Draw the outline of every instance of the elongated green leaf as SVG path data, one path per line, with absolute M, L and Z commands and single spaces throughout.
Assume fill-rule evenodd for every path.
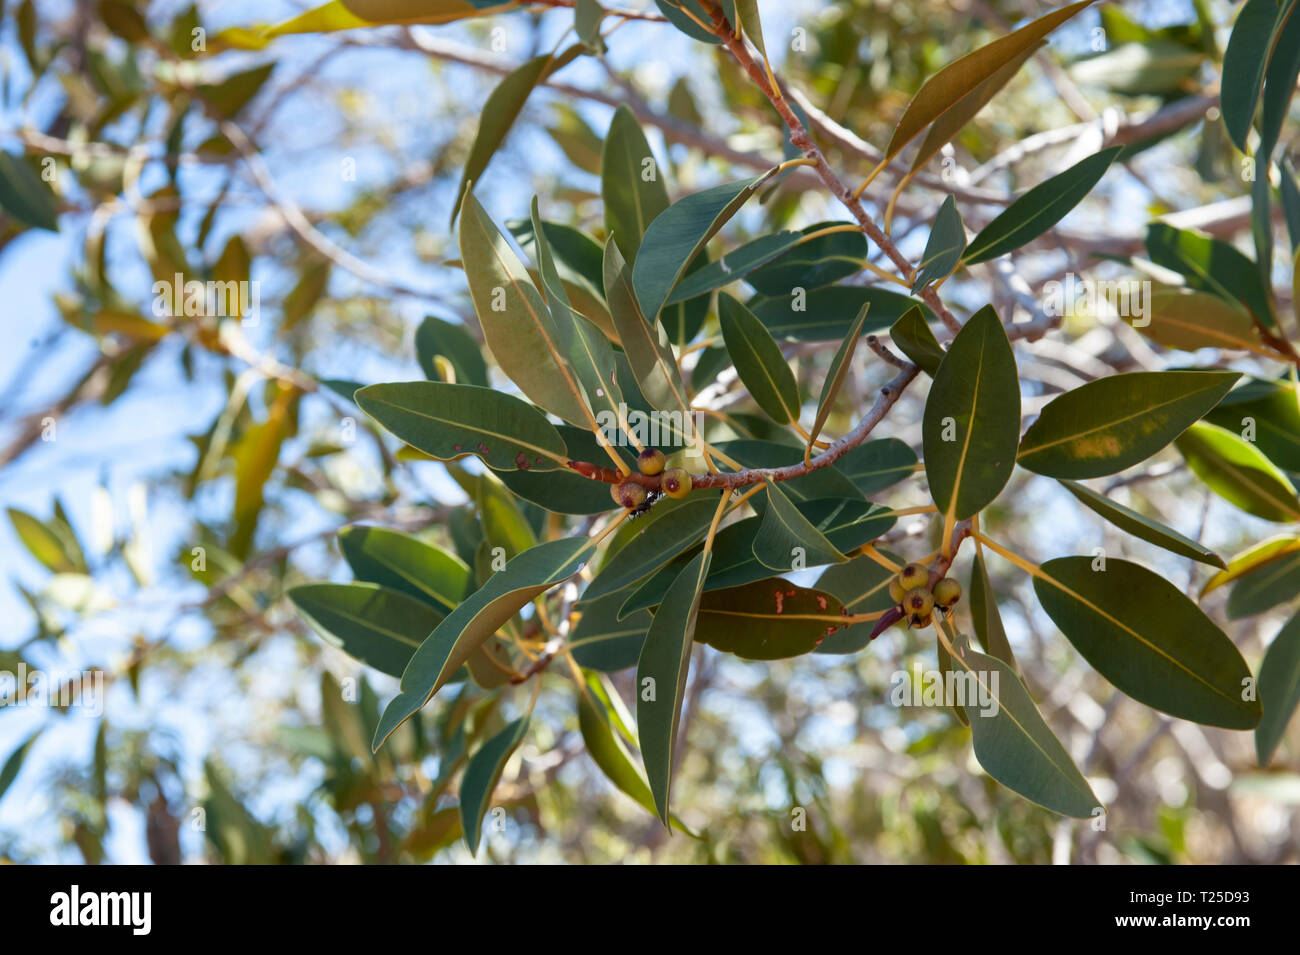
M 471 0 L 334 0 L 311 9 L 289 20 L 273 26 L 238 27 L 222 31 L 215 39 L 218 45 L 243 49 L 261 49 L 272 39 L 280 36 L 305 33 L 327 32 L 382 25 L 440 24 L 502 11 L 517 5 L 517 0 L 495 3 L 476 3 Z
M 1286 471 L 1300 472 L 1300 389 L 1291 381 L 1252 379 L 1230 393 L 1218 406 L 1205 416 L 1205 420 L 1251 440 L 1278 467 Z
M 1205 347 L 1250 350 L 1260 350 L 1261 342 L 1256 327 L 1245 310 L 1211 293 L 1174 289 L 1160 289 L 1151 294 L 1149 315 L 1145 324 L 1133 323 L 1146 337 L 1166 347 L 1190 351 Z
M 775 570 L 786 571 L 796 568 L 841 562 L 847 559 L 795 506 L 788 496 L 775 483 L 767 482 L 767 506 L 759 530 L 754 539 L 754 555 L 763 565 Z
M 469 758 L 460 787 L 460 807 L 461 823 L 466 843 L 472 854 L 476 853 L 479 845 L 482 822 L 487 810 L 491 796 L 509 759 L 526 735 L 529 727 L 529 716 L 524 716 L 512 722 L 486 742 Z
M 976 652 L 962 640 L 953 659 L 954 666 L 976 684 L 977 699 L 963 704 L 971 728 L 976 760 L 994 779 L 1033 802 L 1052 811 L 1077 818 L 1089 818 L 1100 803 L 1066 751 L 1045 722 L 1025 687 L 1006 661 Z
M 362 662 L 392 676 L 400 676 L 418 646 L 443 621 L 443 613 L 434 609 L 426 602 L 373 583 L 335 584 L 322 583 L 296 586 L 287 591 L 289 597 L 325 640 Z
M 687 275 L 678 283 L 668 297 L 666 304 L 682 302 L 713 291 L 746 277 L 749 273 L 776 258 L 796 245 L 802 239 L 802 232 L 784 231 L 758 238 L 741 246 Z
M 601 173 L 601 190 L 604 203 L 606 232 L 616 242 L 624 260 L 634 264 L 643 237 L 651 222 L 670 205 L 667 189 L 660 175 L 658 165 L 642 130 L 631 109 L 622 104 L 615 112 L 603 146 Z
M 918 462 L 915 452 L 904 442 L 896 438 L 885 438 L 867 442 L 852 449 L 835 461 L 836 468 L 848 477 L 864 495 L 871 495 L 887 489 L 916 473 Z
M 621 589 L 658 569 L 705 534 L 718 504 L 711 494 L 706 500 L 702 494 L 701 499 L 687 500 L 672 508 L 659 504 L 646 517 L 638 519 L 634 537 L 601 568 L 585 592 L 585 599 L 590 600 Z
M 1255 734 L 1257 758 L 1261 766 L 1268 765 L 1300 700 L 1300 614 L 1290 620 L 1279 632 L 1269 646 L 1259 670 L 1259 693 L 1263 715 Z
M 606 672 L 621 670 L 636 665 L 652 616 L 645 608 L 620 618 L 620 609 L 627 598 L 627 589 L 611 593 L 594 600 L 584 600 L 581 605 L 582 614 L 566 643 L 579 665 L 585 668 Z
M 1227 604 L 1227 614 L 1230 619 L 1239 619 L 1259 614 L 1300 596 L 1300 553 L 1293 553 L 1242 576 L 1234 585 Z
M 820 434 L 840 388 L 850 369 L 852 360 L 869 310 L 869 302 L 864 304 L 854 324 L 832 358 L 822 389 L 815 418 L 808 441 L 810 446 Z
M 1031 471 L 1057 478 L 1090 478 L 1112 474 L 1148 459 L 1175 439 L 1221 400 L 1240 376 L 1234 372 L 1165 371 L 1128 373 L 1110 376 L 1087 383 L 1050 401 L 1021 440 L 1018 462 Z
M 583 538 L 570 538 L 543 543 L 511 560 L 441 622 L 420 646 L 402 673 L 401 691 L 388 705 L 376 729 L 373 745 L 376 750 L 398 726 L 418 711 L 483 644 L 517 612 L 537 596 L 576 573 L 590 559 L 595 547 L 594 541 Z
M 977 638 L 984 650 L 1006 663 L 1014 669 L 1017 665 L 1003 626 L 996 595 L 993 589 L 982 552 L 977 552 L 971 572 L 969 601 L 973 625 Z
M 454 225 L 458 212 L 471 184 L 479 179 L 493 156 L 504 141 L 532 91 L 548 72 L 556 67 L 555 58 L 549 53 L 533 57 L 503 78 L 488 97 L 480 114 L 480 123 L 458 185 L 448 225 Z
M 904 111 L 885 151 L 885 159 L 889 161 L 925 128 L 951 111 L 958 111 L 970 100 L 980 98 L 986 91 L 982 84 L 1028 48 L 1032 48 L 1057 27 L 1089 5 L 1093 0 L 1079 0 L 1054 11 L 1007 35 L 962 57 L 945 67 L 925 82 Z
M 721 39 L 706 28 L 712 23 L 712 18 L 701 6 L 697 0 L 655 0 L 656 5 L 664 16 L 676 27 L 692 39 L 713 45 L 721 44 Z M 689 16 L 683 8 L 690 11 Z
M 351 526 L 339 532 L 340 549 L 358 581 L 375 583 L 399 591 L 423 601 L 442 613 L 450 612 L 465 596 L 470 583 L 468 567 L 457 558 L 412 536 L 382 527 L 368 526 Z
M 58 207 L 56 198 L 48 186 L 21 157 L 0 150 L 0 208 L 26 225 L 57 232 L 58 228 Z
M 1109 499 L 1085 486 L 1069 480 L 1061 480 L 1061 484 L 1080 502 L 1118 528 L 1139 538 L 1169 551 L 1215 567 L 1226 568 L 1226 564 L 1218 554 L 1155 520 Z
M 52 526 L 17 508 L 7 508 L 7 514 L 17 535 L 32 556 L 54 573 L 85 573 L 87 569 L 84 559 L 73 542 L 57 532 Z
M 686 196 L 660 213 L 647 228 L 633 265 L 633 283 L 642 312 L 650 320 L 656 320 L 671 291 L 706 244 L 726 223 L 753 193 L 773 174 L 775 170 L 759 176 L 724 184 Z
M 1230 558 L 1225 568 L 1208 580 L 1200 592 L 1201 599 L 1217 588 L 1251 573 L 1260 568 L 1300 551 L 1300 538 L 1288 534 L 1273 537 L 1252 546 Z
M 1194 473 L 1216 493 L 1246 512 L 1272 521 L 1293 522 L 1300 520 L 1300 501 L 1291 482 L 1262 452 L 1230 431 L 1204 422 L 1197 422 L 1174 443 Z
M 945 199 L 934 220 L 916 277 L 910 289 L 914 293 L 930 282 L 945 278 L 955 270 L 959 264 L 966 246 L 966 236 L 961 216 L 956 207 L 953 197 L 949 195 Z
M 42 729 L 37 729 L 14 749 L 10 753 L 0 768 L 0 798 L 1 800 L 16 779 L 31 748 L 43 731 Z
M 490 548 L 501 547 L 508 561 L 536 544 L 536 536 L 512 495 L 497 482 L 485 474 L 480 474 L 475 496 L 479 505 L 479 515 L 484 534 L 484 541 Z
M 1275 51 L 1280 21 L 1296 7 L 1290 0 L 1282 8 L 1276 0 L 1246 0 L 1233 27 L 1224 55 L 1221 85 L 1221 108 L 1224 124 L 1234 145 L 1244 154 L 1247 150 L 1247 137 L 1254 120 L 1260 96 L 1264 89 L 1265 75 Z
M 432 381 L 444 380 L 437 370 L 436 359 L 442 356 L 451 366 L 455 375 L 455 383 L 490 387 L 487 367 L 477 343 L 462 326 L 429 316 L 419 326 L 415 338 L 417 358 L 426 378 Z
M 661 820 L 667 825 L 674 755 L 703 582 L 708 571 L 709 555 L 702 552 L 684 568 L 669 590 L 654 617 L 647 634 L 637 668 L 637 717 L 639 742 L 655 806 Z
M 735 366 L 738 375 L 759 407 L 779 424 L 787 424 L 798 419 L 800 411 L 798 387 L 793 373 L 772 336 L 758 319 L 748 309 L 729 295 L 724 294 L 719 296 L 719 320 L 727 350 Z
M 489 348 L 498 365 L 535 404 L 580 427 L 592 427 L 592 415 L 569 361 L 564 347 L 570 340 L 557 325 L 546 304 L 504 236 L 472 193 L 465 197 L 459 229 L 459 243 L 473 302 Z
M 766 60 L 767 56 L 757 0 L 736 0 L 736 9 L 740 24 L 744 33 L 759 51 Z
M 943 360 L 945 353 L 926 321 L 920 307 L 912 307 L 890 327 L 890 337 L 909 359 L 929 375 L 934 376 Z
M 1188 285 L 1195 289 L 1212 292 L 1231 302 L 1239 302 L 1266 326 L 1276 326 L 1270 291 L 1265 287 L 1255 263 L 1228 243 L 1188 230 L 1178 229 L 1163 223 L 1152 223 L 1148 228 L 1145 243 L 1149 259 L 1157 265 L 1170 269 L 1184 276 Z
M 1300 73 L 1300 1 L 1286 0 L 1274 27 L 1273 54 L 1266 68 L 1259 124 L 1260 140 L 1256 153 L 1266 164 L 1270 161 L 1291 103 Z M 1264 202 L 1255 202 L 1266 210 L 1262 222 L 1271 223 L 1271 217 L 1267 212 L 1268 185 L 1266 177 L 1258 177 L 1255 186 L 1264 196 Z M 1271 239 L 1271 225 L 1264 225 L 1265 234 Z M 1260 256 L 1261 262 L 1271 262 L 1270 256 Z M 1260 273 L 1267 283 L 1269 273 L 1265 270 Z
M 626 264 L 613 236 L 607 240 L 604 252 L 604 287 L 614 325 L 630 366 L 643 395 L 655 410 L 689 412 L 689 404 L 676 361 L 661 325 L 648 323 L 641 312 L 632 287 L 631 271 Z
M 1095 570 L 1093 557 L 1064 557 L 1045 562 L 1032 582 L 1042 607 L 1086 660 L 1118 689 L 1146 705 L 1181 718 L 1231 729 L 1253 729 L 1260 719 L 1259 701 L 1242 699 L 1250 672 L 1236 647 L 1198 607 L 1167 580 L 1140 565 L 1113 558 L 1105 560 L 1105 570 Z
M 1112 147 L 1087 158 L 1041 183 L 1018 198 L 982 230 L 971 242 L 962 256 L 962 261 L 968 264 L 983 262 L 1019 248 L 1046 232 L 1087 196 L 1124 147 Z
M 893 291 L 861 286 L 831 286 L 772 298 L 760 296 L 750 300 L 747 305 L 776 339 L 792 341 L 840 341 L 845 336 L 864 304 L 871 303 L 869 319 L 863 329 L 864 333 L 886 328 L 914 306 L 924 308 L 917 300 Z
M 987 305 L 970 318 L 955 338 L 936 373 L 926 403 L 923 424 L 924 459 L 932 496 L 941 513 L 958 521 L 969 517 L 991 502 L 1004 487 L 1014 466 L 1020 416 L 1019 379 L 1010 342 L 993 308 Z
M 861 556 L 846 562 L 829 566 L 817 580 L 813 588 L 832 596 L 850 614 L 872 613 L 892 608 L 896 604 L 889 592 L 889 582 L 896 575 L 869 557 Z M 876 622 L 856 623 L 827 635 L 814 651 L 823 654 L 847 654 L 859 652 L 871 641 Z M 898 556 L 887 551 L 882 551 L 885 557 L 900 565 L 905 562 Z
M 574 5 L 575 13 L 575 31 L 579 38 L 589 49 L 599 52 L 603 52 L 604 44 L 600 34 L 600 24 L 606 12 L 596 0 L 576 0 Z
M 1028 58 L 1041 48 L 1044 42 L 1040 40 L 1012 54 L 1006 61 L 975 86 L 956 103 L 934 121 L 913 158 L 911 169 L 913 173 L 919 172 L 945 144 L 951 141 L 1018 72 Z
M 784 659 L 812 652 L 824 639 L 849 625 L 843 621 L 843 605 L 830 593 L 798 587 L 781 578 L 769 578 L 738 587 L 709 591 L 701 598 L 695 640 L 744 659 L 757 660 Z
M 475 454 L 496 470 L 551 470 L 568 465 L 567 449 L 558 432 L 539 411 L 515 397 L 488 388 L 435 382 L 409 382 L 367 386 L 356 391 L 355 399 L 361 408 L 389 431 L 417 449 L 442 461 Z
M 762 295 L 775 297 L 790 296 L 797 287 L 809 291 L 817 290 L 861 271 L 866 259 L 867 249 L 865 236 L 859 229 L 843 230 L 843 226 L 852 224 L 839 221 L 828 221 L 813 224 L 801 230 L 797 244 L 746 276 L 746 280 Z

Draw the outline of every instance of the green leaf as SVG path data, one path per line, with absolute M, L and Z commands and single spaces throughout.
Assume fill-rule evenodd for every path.
M 889 161 L 925 128 L 951 111 L 959 111 L 971 100 L 977 100 L 986 93 L 983 83 L 1029 48 L 1033 48 L 1057 27 L 1089 5 L 1093 0 L 1080 0 L 1052 12 L 1009 34 L 956 60 L 928 79 L 910 102 L 893 133 L 885 152 L 885 161 Z
M 1233 27 L 1224 55 L 1221 82 L 1221 108 L 1224 125 L 1233 143 L 1241 153 L 1247 153 L 1247 137 L 1252 126 L 1270 62 L 1275 53 L 1281 26 L 1296 8 L 1295 0 L 1289 0 L 1284 9 L 1280 9 L 1278 0 L 1246 0 Z
M 910 289 L 914 293 L 930 282 L 945 278 L 957 268 L 966 247 L 966 236 L 961 216 L 950 194 L 945 199 L 935 217 L 916 277 Z
M 445 461 L 475 454 L 496 470 L 550 470 L 567 466 L 568 451 L 560 434 L 541 412 L 515 397 L 489 388 L 435 382 L 408 382 L 371 385 L 356 391 L 355 400 L 364 411 L 397 437 L 428 455 Z
M 617 591 L 658 569 L 705 534 L 717 507 L 716 497 L 702 494 L 698 499 L 685 500 L 673 508 L 660 501 L 647 517 L 638 518 L 636 534 L 599 571 L 585 592 L 584 599 L 589 600 Z
M 1159 289 L 1150 296 L 1150 310 L 1145 324 L 1133 323 L 1146 337 L 1168 348 L 1193 351 L 1203 347 L 1258 351 L 1263 348 L 1256 328 L 1247 311 L 1214 294 L 1182 289 Z
M 890 328 L 890 336 L 893 341 L 911 361 L 932 377 L 935 375 L 946 353 L 931 330 L 920 307 L 915 306 L 907 310 Z
M 866 237 L 860 230 L 827 232 L 825 230 L 850 224 L 840 221 L 827 221 L 813 224 L 799 231 L 800 239 L 794 246 L 747 276 L 746 280 L 762 295 L 778 297 L 791 295 L 796 287 L 811 291 L 824 287 L 861 271 L 867 256 Z M 806 238 L 820 231 L 826 233 L 813 238 Z
M 1058 478 L 1090 478 L 1113 474 L 1154 456 L 1222 400 L 1239 377 L 1237 372 L 1166 371 L 1119 374 L 1097 379 L 1049 401 L 1021 441 L 1018 462 L 1030 471 Z
M 1289 109 L 1300 74 L 1300 6 L 1296 0 L 1290 0 L 1279 16 L 1274 29 L 1273 54 L 1266 69 L 1259 125 L 1260 141 L 1255 154 L 1267 162 L 1271 159 Z M 1268 176 L 1257 178 L 1256 188 L 1264 192 L 1265 199 L 1263 205 L 1267 210 Z M 1272 256 L 1260 257 L 1263 262 L 1270 262 Z M 1271 225 L 1266 227 L 1266 232 L 1271 238 Z M 1265 222 L 1271 222 L 1271 216 L 1265 216 Z M 1268 281 L 1267 272 L 1263 272 L 1264 280 Z
M 320 583 L 295 586 L 288 591 L 288 596 L 326 642 L 338 647 L 351 656 L 380 671 L 395 677 L 400 677 L 416 649 L 443 620 L 444 615 L 426 602 L 377 584 L 369 583 L 339 584 Z
M 1255 263 L 1228 243 L 1188 230 L 1183 230 L 1161 223 L 1152 223 L 1148 227 L 1145 243 L 1149 259 L 1155 264 L 1172 270 L 1184 276 L 1189 287 L 1212 292 L 1231 302 L 1239 302 L 1266 326 L 1276 326 L 1269 290 L 1265 287 Z
M 661 820 L 667 825 L 674 755 L 703 581 L 708 572 L 709 554 L 702 552 L 685 567 L 669 589 L 649 628 L 638 664 L 636 684 L 638 688 L 637 703 L 638 738 L 655 806 Z
M 1093 557 L 1064 557 L 1045 562 L 1032 583 L 1043 609 L 1087 661 L 1114 686 L 1140 702 L 1171 715 L 1207 725 L 1236 729 L 1253 729 L 1260 720 L 1260 703 L 1241 699 L 1250 672 L 1236 647 L 1193 602 L 1164 578 L 1139 565 L 1114 558 L 1106 559 L 1104 570 L 1095 570 Z
M 1076 499 L 1109 522 L 1123 531 L 1171 552 L 1216 567 L 1225 568 L 1226 564 L 1218 554 L 1155 520 L 1109 499 L 1085 486 L 1069 480 L 1059 481 Z
M 581 605 L 582 614 L 566 644 L 581 667 L 606 672 L 621 670 L 636 664 L 652 618 L 648 610 L 643 609 L 620 618 L 620 609 L 627 598 L 627 590 L 620 590 L 594 600 L 584 599 Z
M 760 296 L 750 300 L 747 305 L 776 339 L 791 341 L 840 341 L 846 334 L 865 303 L 871 305 L 870 318 L 862 330 L 867 333 L 888 327 L 913 306 L 924 308 L 916 299 L 889 290 L 858 286 L 830 286 L 774 298 Z
M 338 532 L 340 548 L 358 581 L 376 583 L 419 599 L 443 613 L 451 612 L 465 596 L 470 583 L 469 568 L 457 558 L 412 536 L 382 527 L 353 525 Z
M 724 184 L 689 195 L 671 205 L 656 217 L 647 228 L 633 265 L 633 283 L 642 312 L 649 320 L 656 320 L 671 291 L 706 244 L 726 223 L 753 193 L 774 174 L 774 170 L 759 176 Z
M 504 485 L 521 498 L 555 513 L 585 515 L 601 513 L 615 507 L 606 484 L 588 479 L 573 471 L 528 469 L 494 472 Z M 565 444 L 568 460 L 594 462 L 600 460 L 605 456 L 591 431 L 560 424 L 557 429 Z
M 448 225 L 454 225 L 462 203 L 472 183 L 478 181 L 494 154 L 502 144 L 534 88 L 556 66 L 554 57 L 548 53 L 532 58 L 502 78 L 487 99 L 480 114 L 480 123 L 458 185 Z
M 19 774 L 26 757 L 34 743 L 44 730 L 37 729 L 12 751 L 0 768 L 0 799 L 2 799 Z
M 478 345 L 462 326 L 430 316 L 425 318 L 417 330 L 415 338 L 415 345 L 419 364 L 426 377 L 432 381 L 444 380 L 435 367 L 435 359 L 440 356 L 450 364 L 455 374 L 455 383 L 490 387 L 487 367 Z
M 1290 480 L 1258 449 L 1227 430 L 1204 422 L 1197 422 L 1174 443 L 1194 473 L 1216 493 L 1246 512 L 1271 521 L 1292 522 L 1300 520 L 1300 501 Z
M 742 30 L 762 55 L 765 60 L 768 56 L 765 46 L 757 0 L 736 0 L 736 10 Z
M 0 151 L 0 208 L 24 224 L 54 232 L 58 232 L 58 201 L 48 185 L 36 174 L 23 157 Z
M 979 702 L 965 704 L 964 708 L 970 724 L 975 757 L 991 777 L 1036 804 L 1060 814 L 1077 818 L 1089 818 L 1100 803 L 1062 745 L 1046 724 L 1025 687 L 1008 664 L 998 658 L 978 653 L 962 641 L 952 662 L 978 684 L 978 693 L 984 700 L 995 701 L 982 708 Z
M 1263 715 L 1255 734 L 1257 759 L 1261 768 L 1268 765 L 1300 700 L 1300 616 L 1295 616 L 1281 629 L 1269 646 L 1259 669 L 1259 694 Z
M 934 121 L 913 158 L 911 169 L 911 176 L 920 171 L 944 145 L 951 141 L 1018 72 L 1023 65 L 1045 42 L 1040 40 L 1025 47 L 1011 55 L 1006 61 L 975 86 L 950 108 Z
M 784 231 L 755 239 L 730 251 L 715 261 L 710 262 L 687 275 L 677 284 L 668 297 L 666 304 L 682 302 L 713 291 L 746 277 L 749 273 L 791 249 L 802 239 L 802 232 Z
M 977 638 L 984 650 L 1013 668 L 1017 665 L 1006 635 L 998 607 L 996 595 L 992 587 L 982 552 L 977 551 L 971 572 L 969 602 L 973 625 Z
M 973 264 L 989 260 L 1021 247 L 1046 232 L 1088 195 L 1124 147 L 1116 146 L 1102 151 L 1081 161 L 1068 169 L 1046 180 L 1019 197 L 983 229 L 971 242 L 962 257 L 964 263 Z
M 896 438 L 885 438 L 867 442 L 852 449 L 836 460 L 835 467 L 849 478 L 864 495 L 871 495 L 887 489 L 916 473 L 918 461 L 916 454 L 908 444 Z
M 16 533 L 23 544 L 36 560 L 55 573 L 87 573 L 87 567 L 79 549 L 63 534 L 58 533 L 52 526 L 19 509 L 8 508 L 7 513 Z
M 978 512 L 998 495 L 1009 478 L 1015 463 L 1015 450 L 1019 434 L 1020 408 L 1019 380 L 1014 357 L 1006 332 L 992 307 L 987 305 L 970 318 L 955 338 L 934 377 L 926 403 L 923 424 L 924 459 L 932 497 L 944 517 L 961 521 Z
M 832 565 L 825 570 L 814 585 L 815 589 L 830 595 L 850 614 L 870 613 L 890 609 L 896 603 L 889 593 L 889 582 L 896 575 L 869 557 L 861 556 L 844 563 Z M 876 622 L 865 622 L 852 625 L 826 637 L 815 650 L 822 654 L 847 654 L 859 652 L 871 641 Z M 899 563 L 903 562 L 898 556 L 882 550 L 885 557 Z
M 472 853 L 477 853 L 481 834 L 481 826 L 492 794 L 509 759 L 526 735 L 531 721 L 527 715 L 511 723 L 481 746 L 468 760 L 460 788 L 460 807 L 461 823 L 466 844 Z
M 765 566 L 777 571 L 787 571 L 793 568 L 843 562 L 846 558 L 800 511 L 776 483 L 768 481 L 766 493 L 768 506 L 762 518 L 762 523 L 754 539 L 754 556 Z
M 243 71 L 236 72 L 213 84 L 199 84 L 196 89 L 203 106 L 218 119 L 234 119 L 257 94 L 270 77 L 276 64 L 268 63 Z
M 465 196 L 459 230 L 459 245 L 476 313 L 483 328 L 488 347 L 501 370 L 537 405 L 580 427 L 594 427 L 592 413 L 568 359 L 566 345 L 571 341 L 552 314 L 503 234 L 472 193 Z
M 1214 409 L 1205 416 L 1205 420 L 1243 436 L 1251 435 L 1254 443 L 1274 464 L 1285 471 L 1300 472 L 1300 391 L 1294 382 L 1257 379 L 1251 379 L 1232 392 Z
M 1289 534 L 1276 536 L 1258 543 L 1235 555 L 1229 560 L 1225 568 L 1209 579 L 1203 587 L 1199 595 L 1202 599 L 1208 594 L 1219 587 L 1251 573 L 1260 568 L 1300 551 L 1300 538 Z
M 480 522 L 484 532 L 484 542 L 490 548 L 501 547 L 507 560 L 536 545 L 536 538 L 532 529 L 518 507 L 512 495 L 488 475 L 482 473 L 479 477 L 476 496 L 479 507 Z
M 602 53 L 605 47 L 600 34 L 600 24 L 606 12 L 596 0 L 576 0 L 574 5 L 575 15 L 575 31 L 579 38 L 589 49 Z
M 817 590 L 797 587 L 782 578 L 770 578 L 737 587 L 706 592 L 700 602 L 695 640 L 748 660 L 769 660 L 784 659 L 812 652 L 832 633 L 849 625 L 842 622 L 842 605 L 830 594 Z
M 761 409 L 780 425 L 798 420 L 800 410 L 798 388 L 794 375 L 775 340 L 759 320 L 743 305 L 730 296 L 722 293 L 719 297 L 719 321 L 727 350 L 735 366 L 737 374 Z
M 401 675 L 401 691 L 388 705 L 376 729 L 373 746 L 376 751 L 395 729 L 419 710 L 484 643 L 517 612 L 540 594 L 577 573 L 590 558 L 596 543 L 588 538 L 567 538 L 541 544 L 511 560 L 441 622 L 420 646 Z
M 241 49 L 261 49 L 270 40 L 283 35 L 344 30 L 370 26 L 397 24 L 439 24 L 505 10 L 516 5 L 515 0 L 491 4 L 477 3 L 470 0 L 334 0 L 310 10 L 273 27 L 235 28 L 221 32 L 216 38 L 220 44 Z
M 614 113 L 602 152 L 601 191 L 604 203 L 606 232 L 616 243 L 625 261 L 634 264 L 643 237 L 651 222 L 670 205 L 667 189 L 659 174 L 659 168 L 641 127 L 629 107 L 621 104 Z
M 677 364 L 662 327 L 647 322 L 641 312 L 632 287 L 631 271 L 626 264 L 613 235 L 607 240 L 604 252 L 604 287 L 614 325 L 630 366 L 643 395 L 655 410 L 689 413 L 689 404 Z
M 1293 553 L 1272 562 L 1241 577 L 1233 587 L 1226 608 L 1229 619 L 1241 619 L 1264 612 L 1300 596 L 1300 553 Z
M 830 363 L 819 400 L 816 414 L 808 442 L 810 447 L 820 434 L 834 403 L 836 397 L 849 371 L 869 308 L 869 303 L 865 303 L 855 322 L 837 350 Z
M 655 4 L 666 18 L 683 33 L 695 40 L 714 45 L 722 43 L 721 39 L 704 27 L 712 23 L 712 18 L 701 8 L 697 0 L 655 0 Z M 682 6 L 690 9 L 693 18 L 682 11 Z

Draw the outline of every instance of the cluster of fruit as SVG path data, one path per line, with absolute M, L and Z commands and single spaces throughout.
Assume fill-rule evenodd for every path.
M 692 479 L 690 473 L 683 468 L 678 467 L 665 470 L 666 458 L 661 450 L 647 448 L 638 454 L 637 463 L 640 473 L 647 476 L 660 476 L 660 488 L 663 494 L 676 499 L 684 498 L 692 490 Z M 611 485 L 611 494 L 615 502 L 626 509 L 637 510 L 649 503 L 651 491 L 645 486 L 634 481 L 626 481 Z
M 914 627 L 924 628 L 930 625 L 935 609 L 944 615 L 959 601 L 962 592 L 960 584 L 954 578 L 942 577 L 930 588 L 930 572 L 919 564 L 912 563 L 905 566 L 889 583 L 889 595 L 897 602 L 904 618 Z

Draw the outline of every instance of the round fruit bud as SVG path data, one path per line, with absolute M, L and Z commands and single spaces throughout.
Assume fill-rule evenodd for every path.
M 895 604 L 900 604 L 906 592 L 896 575 L 890 578 L 888 587 L 890 596 Z
M 905 593 L 901 606 L 906 615 L 914 619 L 922 617 L 928 617 L 934 608 L 934 600 L 932 594 L 923 587 L 915 587 Z
M 661 487 L 664 493 L 670 497 L 678 499 L 686 497 L 692 487 L 691 475 L 683 468 L 671 468 L 663 472 L 661 480 Z
M 620 484 L 611 486 L 611 494 L 616 503 L 627 509 L 635 509 L 644 503 L 647 497 L 647 490 L 642 485 L 629 481 Z
M 638 468 L 642 474 L 650 476 L 659 474 L 665 469 L 666 458 L 661 450 L 650 448 L 646 448 L 639 453 L 637 460 Z
M 905 592 L 920 587 L 928 586 L 929 576 L 928 570 L 919 564 L 909 563 L 900 573 L 898 579 Z
M 950 608 L 957 603 L 961 596 L 962 590 L 958 581 L 952 578 L 945 577 L 938 581 L 934 587 L 933 594 L 935 604 L 946 609 Z

